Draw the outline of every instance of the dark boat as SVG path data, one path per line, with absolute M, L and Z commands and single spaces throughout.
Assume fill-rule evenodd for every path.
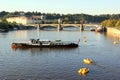
M 0 32 L 8 32 L 8 29 L 0 29 Z
M 73 48 L 78 47 L 78 44 L 73 42 L 67 41 L 56 40 L 54 41 L 40 41 L 39 39 L 35 40 L 36 39 L 32 39 L 28 42 L 21 43 L 23 42 L 17 43 L 12 43 L 12 48 Z
M 95 28 L 90 28 L 90 31 L 95 31 Z

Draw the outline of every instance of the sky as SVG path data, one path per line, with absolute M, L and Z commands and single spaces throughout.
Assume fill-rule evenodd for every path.
M 28 12 L 28 11 L 32 12 L 35 11 L 43 13 L 52 13 L 67 14 L 81 14 L 81 13 L 93 15 L 108 14 L 120 14 L 120 0 L 0 0 L 0 11 L 9 11 L 7 12 L 21 11 Z

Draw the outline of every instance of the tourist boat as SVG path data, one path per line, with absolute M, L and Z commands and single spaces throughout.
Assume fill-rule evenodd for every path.
M 86 64 L 92 64 L 93 62 L 93 60 L 88 58 L 87 58 L 82 61 Z
M 73 48 L 78 47 L 78 43 L 68 41 L 54 40 L 56 41 L 43 40 L 45 41 L 41 40 L 37 39 L 38 40 L 33 39 L 29 39 L 31 40 L 27 42 L 13 43 L 12 44 L 12 48 L 65 48 L 63 47 L 69 48 Z
M 81 75 L 85 75 L 89 72 L 89 68 L 82 68 L 78 70 L 78 73 Z

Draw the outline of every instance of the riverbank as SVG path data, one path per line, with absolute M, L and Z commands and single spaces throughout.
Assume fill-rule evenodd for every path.
M 113 28 L 107 27 L 107 35 L 114 37 L 116 37 L 120 38 L 120 30 Z
M 0 32 L 5 32 L 17 30 L 26 30 L 37 29 L 33 26 L 29 26 L 19 25 L 14 26 L 10 25 L 9 24 L 7 28 L 4 28 L 0 26 Z

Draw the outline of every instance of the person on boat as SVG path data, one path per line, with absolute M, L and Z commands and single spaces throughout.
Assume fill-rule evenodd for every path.
M 31 39 L 31 43 L 34 44 L 36 43 L 36 40 L 35 39 Z
M 43 42 L 39 41 L 39 44 L 42 45 L 42 43 Z
M 78 43 L 79 45 L 80 40 L 79 38 Z
M 34 39 L 30 39 L 30 43 L 33 43 Z
M 38 40 L 37 38 L 36 43 L 39 43 L 39 39 Z

